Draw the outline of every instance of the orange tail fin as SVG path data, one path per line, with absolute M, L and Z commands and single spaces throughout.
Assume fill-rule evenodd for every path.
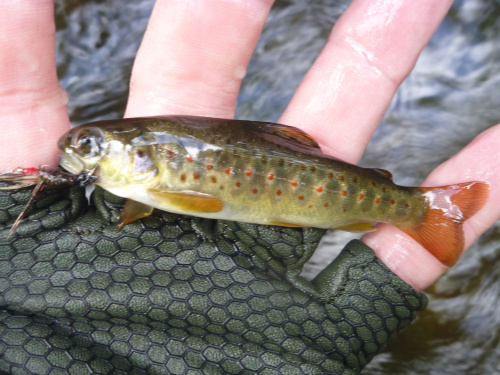
M 428 198 L 429 206 L 422 223 L 413 228 L 400 228 L 422 245 L 432 254 L 445 265 L 450 267 L 456 263 L 462 253 L 464 245 L 464 235 L 462 226 L 464 221 L 476 213 L 485 203 L 489 194 L 489 184 L 481 182 L 468 182 L 449 186 L 426 188 L 416 188 Z

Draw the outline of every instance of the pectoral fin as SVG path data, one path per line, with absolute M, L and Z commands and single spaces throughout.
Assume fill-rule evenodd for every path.
M 149 216 L 152 212 L 154 207 L 135 201 L 128 199 L 122 211 L 116 224 L 116 231 L 118 232 L 126 225 L 140 219 Z
M 165 207 L 171 207 L 181 212 L 196 214 L 207 213 L 213 213 L 221 211 L 223 208 L 223 202 L 217 198 L 207 194 L 195 193 L 177 192 L 165 191 L 157 189 L 148 189 L 148 195 L 152 200 Z
M 344 226 L 332 228 L 333 229 L 341 230 L 351 232 L 372 232 L 377 230 L 376 223 L 368 222 L 357 222 L 359 223 L 354 223 Z

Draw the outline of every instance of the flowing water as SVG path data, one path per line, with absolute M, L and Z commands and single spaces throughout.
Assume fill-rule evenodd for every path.
M 458 0 L 423 52 L 414 70 L 401 87 L 367 149 L 362 165 L 380 167 L 393 171 L 396 183 L 417 186 L 433 168 L 453 155 L 479 133 L 500 121 L 500 101 L 497 94 L 500 84 L 500 2 L 496 0 Z M 454 268 L 449 271 L 427 291 L 430 301 L 429 308 L 364 370 L 362 374 L 468 374 L 500 374 L 500 267 L 496 264 L 500 256 L 500 225 L 488 230 Z M 93 1 L 67 0 L 57 2 L 57 62 L 61 84 L 70 95 L 69 111 L 74 124 L 123 116 L 131 67 L 153 5 L 153 0 L 109 0 Z M 323 46 L 332 26 L 349 2 L 330 0 L 276 1 L 245 78 L 237 109 L 237 118 L 273 121 L 278 119 L 301 79 Z M 323 247 L 306 267 L 304 274 L 311 277 L 353 236 L 342 232 L 334 232 L 325 239 Z

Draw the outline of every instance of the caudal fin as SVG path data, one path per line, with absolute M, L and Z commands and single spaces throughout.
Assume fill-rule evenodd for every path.
M 417 227 L 407 228 L 400 228 L 423 246 L 432 254 L 445 265 L 450 267 L 456 263 L 462 253 L 464 245 L 464 235 L 462 226 L 464 221 L 476 213 L 485 203 L 489 194 L 489 184 L 481 182 L 469 182 L 448 186 L 428 188 L 416 188 L 428 198 L 429 207 L 422 222 Z

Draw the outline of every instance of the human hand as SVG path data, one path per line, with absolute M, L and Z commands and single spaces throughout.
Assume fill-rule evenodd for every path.
M 352 162 L 356 162 L 398 84 L 410 69 L 417 55 L 445 10 L 446 3 L 436 5 L 439 9 L 429 9 L 427 16 L 422 14 L 422 4 L 419 4 L 419 12 L 413 11 L 408 1 L 394 13 L 380 13 L 368 18 L 366 6 L 356 1 L 337 26 L 329 44 L 304 82 L 281 121 L 303 128 L 319 140 L 325 151 Z M 208 5 L 194 6 L 175 19 L 166 15 L 167 8 L 182 5 L 159 1 L 146 38 L 135 65 L 127 116 L 141 116 L 174 113 L 226 117 L 231 118 L 240 81 L 268 9 L 271 3 L 259 2 L 242 9 L 240 4 Z M 413 261 L 412 255 L 403 250 L 404 259 L 398 263 L 401 256 L 392 252 L 383 259 L 394 267 L 400 276 L 419 287 L 431 282 L 442 269 L 437 267 L 435 272 L 419 272 L 415 281 L 415 272 L 405 273 L 404 265 Z M 401 26 L 422 30 L 422 34 L 411 34 L 417 43 L 393 43 L 398 33 L 391 33 L 392 27 L 401 31 Z M 371 53 L 368 46 L 365 54 L 349 50 L 348 44 L 361 37 L 373 38 L 362 44 L 377 46 Z M 49 155 L 43 163 L 39 157 L 24 160 L 15 160 L 7 167 L 51 163 L 53 156 Z M 394 23 L 377 28 L 377 18 L 391 14 Z M 33 108 L 31 121 L 11 121 L 17 128 L 22 124 L 39 124 L 34 121 L 39 109 Z M 486 180 L 493 184 L 494 180 L 482 178 L 492 167 L 486 164 L 485 170 L 472 179 Z M 430 25 L 422 26 L 410 21 L 413 13 Z M 488 226 L 495 213 L 490 213 L 483 217 L 483 230 Z M 386 237 L 377 235 L 370 244 L 375 248 Z M 325 129 L 332 125 L 334 118 L 336 131 L 329 136 Z M 372 106 L 370 92 L 381 102 Z M 391 67 L 390 79 L 385 79 L 387 66 Z M 331 52 L 336 50 L 344 52 L 333 58 Z M 177 9 L 169 9 L 167 14 L 179 14 Z M 5 148 L 12 143 L 12 138 L 5 139 Z M 369 27 L 370 35 L 361 35 Z M 23 143 L 18 139 L 24 145 L 38 144 L 30 141 Z M 423 259 L 422 266 L 427 268 L 427 260 Z M 17 156 L 15 151 L 10 150 L 9 155 Z M 53 124 L 65 123 L 56 119 Z M 361 115 L 355 108 L 363 108 Z M 449 182 L 456 182 L 452 174 Z M 200 48 L 193 49 L 191 42 Z M 27 98 L 34 103 L 37 98 Z M 376 9 L 378 2 L 371 2 Z M 388 63 L 397 60 L 398 64 Z M 389 243 L 387 248 L 394 249 Z M 207 16 L 213 12 L 213 18 Z
M 413 67 L 419 55 L 452 3 L 448 0 L 439 2 L 429 1 L 415 3 L 403 0 L 395 3 L 354 1 L 336 24 L 326 46 L 304 79 L 279 122 L 303 129 L 317 140 L 324 152 L 347 162 L 357 163 L 398 87 Z M 159 4 L 148 30 L 153 37 L 144 41 L 134 67 L 126 117 L 165 114 L 185 114 L 229 118 L 233 116 L 239 86 L 252 49 L 256 42 L 271 1 L 264 1 L 251 5 L 221 6 L 216 20 L 202 17 L 212 6 L 190 8 L 191 15 L 175 25 L 165 22 L 169 14 L 176 14 L 178 10 L 167 2 Z M 492 203 L 499 199 L 497 188 L 500 177 L 497 171 L 495 160 L 489 156 L 496 153 L 499 128 L 493 127 L 480 136 L 460 153 L 438 168 L 424 181 L 423 186 L 439 186 L 474 180 L 489 182 L 491 189 L 489 201 L 481 211 L 464 224 L 466 248 L 497 220 L 499 216 Z M 447 268 L 405 233 L 389 225 L 379 225 L 380 229 L 364 237 L 363 241 L 368 244 L 392 271 L 418 290 L 422 290 L 434 282 Z M 204 25 L 218 22 L 220 26 L 215 29 Z M 191 48 L 192 41 L 203 48 Z M 159 50 L 158 44 L 166 47 Z

